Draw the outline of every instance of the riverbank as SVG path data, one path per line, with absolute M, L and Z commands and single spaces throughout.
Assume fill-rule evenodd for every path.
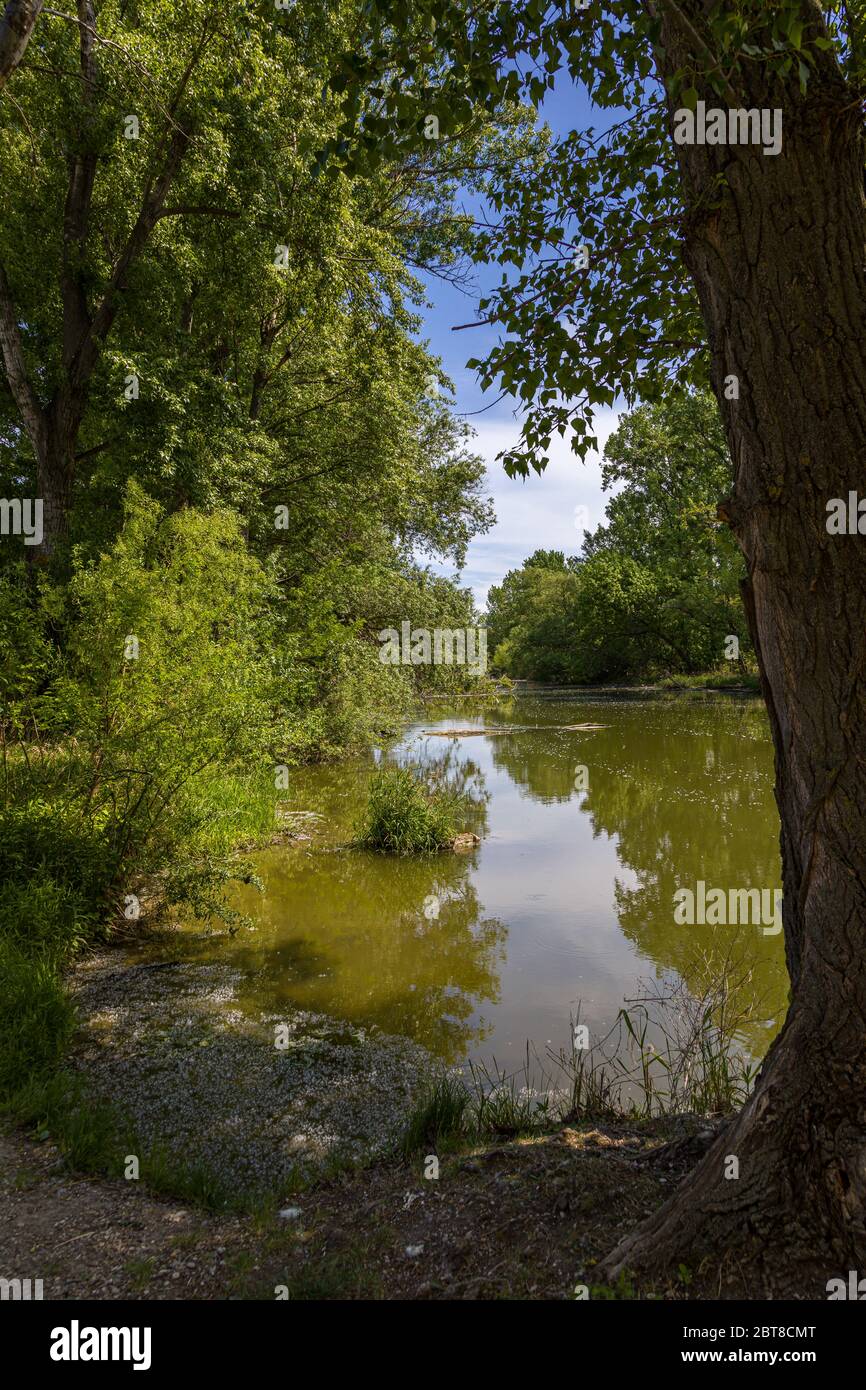
M 236 1007 L 237 973 L 224 964 L 180 959 L 140 960 L 133 942 L 91 955 L 77 965 L 68 978 L 79 1024 L 68 1059 L 82 1086 L 80 1124 L 96 1113 L 122 1123 L 88 1151 L 82 1174 L 77 1150 L 64 1153 L 47 1128 L 0 1136 L 0 1193 L 6 1217 L 0 1239 L 0 1274 L 43 1279 L 46 1299 L 406 1299 L 413 1300 L 758 1297 L 742 1269 L 678 1270 L 664 1286 L 636 1290 L 627 1278 L 614 1289 L 594 1284 L 593 1267 L 630 1230 L 666 1200 L 724 1121 L 692 1115 L 538 1123 L 535 1132 L 508 1138 L 423 1143 L 406 1158 L 400 1141 L 416 1102 L 442 1067 L 417 1044 L 300 1011 L 251 1017 Z
M 420 1167 L 381 1163 L 353 1175 L 338 1174 L 300 1195 L 286 1210 L 257 1217 L 209 1212 L 185 1202 L 155 1198 L 142 1183 L 74 1175 L 50 1140 L 37 1144 L 19 1134 L 0 1135 L 0 1195 L 5 1213 L 0 1236 L 0 1272 L 43 1279 L 45 1299 L 382 1299 L 447 1300 L 496 1299 L 565 1300 L 582 1284 L 589 1297 L 635 1297 L 627 1280 L 616 1291 L 594 1288 L 592 1267 L 626 1232 L 665 1200 L 694 1157 L 688 1134 L 701 1131 L 699 1120 L 683 1118 L 640 1125 L 564 1126 L 547 1135 L 480 1147 L 463 1154 L 442 1156 L 438 1180 L 425 1179 Z M 683 1271 L 655 1296 L 684 1298 L 700 1296 L 690 1271 Z M 715 1296 L 742 1292 L 724 1281 Z
M 687 675 L 670 675 L 651 681 L 644 681 L 572 685 L 521 680 L 510 681 L 507 686 L 496 686 L 491 690 L 449 694 L 449 699 L 454 701 L 501 702 L 533 696 L 547 698 L 584 696 L 588 698 L 610 696 L 706 693 L 717 694 L 747 694 L 760 695 L 760 679 L 756 673 L 732 673 L 712 671 Z M 430 694 L 423 697 L 426 703 L 441 703 L 442 695 Z
M 277 1284 L 299 1297 L 567 1298 L 577 1281 L 591 1286 L 592 1265 L 663 1199 L 698 1155 L 679 1151 L 667 1172 L 648 1157 L 672 1133 L 693 1134 L 706 1120 L 626 1121 L 617 1107 L 595 1106 L 585 1086 L 568 1106 L 521 1108 L 524 1099 L 548 1094 L 534 1074 L 522 1092 L 520 1055 L 528 1037 L 541 1068 L 572 1035 L 575 1008 L 598 1038 L 607 1030 L 598 991 L 610 977 L 610 942 L 621 952 L 607 1019 L 626 997 L 633 1003 L 647 956 L 681 975 L 702 1002 L 717 979 L 697 970 L 670 923 L 668 884 L 674 873 L 701 877 L 700 847 L 716 841 L 721 826 L 738 864 L 760 863 L 764 804 L 754 795 L 747 824 L 737 786 L 753 783 L 769 799 L 771 784 L 763 728 L 747 701 L 653 700 L 498 712 L 486 732 L 505 732 L 497 718 L 519 724 L 510 738 L 473 738 L 465 753 L 447 751 L 453 773 L 460 757 L 484 794 L 484 831 L 467 855 L 393 856 L 345 849 L 367 795 L 374 759 L 294 771 L 277 822 L 282 844 L 237 865 L 250 884 L 233 892 L 228 919 L 198 922 L 146 910 L 115 945 L 84 948 L 66 977 L 78 1024 L 62 1069 L 77 1084 L 71 1099 L 40 1098 L 19 1119 L 42 1139 L 35 1148 L 19 1133 L 24 1155 L 10 1182 L 27 1189 L 33 1155 L 52 1154 L 43 1195 L 74 1202 L 57 1210 L 72 1251 L 98 1233 L 108 1296 L 173 1297 L 158 1290 L 177 1268 L 180 1297 L 273 1297 Z M 467 1062 L 503 1061 L 518 1090 L 485 1111 L 485 1126 L 440 1112 L 435 1125 L 416 1122 L 431 1081 Z M 387 757 L 438 766 L 437 735 L 476 723 L 444 710 L 408 731 Z M 664 890 L 632 916 L 614 892 L 622 865 L 641 867 L 647 853 Z M 634 826 L 635 813 L 661 804 L 674 785 L 665 858 L 659 865 L 656 813 Z M 598 862 L 599 828 L 619 847 L 597 889 L 588 895 L 584 873 Z M 693 1083 L 674 1110 L 728 1110 L 731 1102 Z M 119 1193 L 140 1193 L 127 1231 L 124 1196 L 108 1227 L 95 1220 L 94 1189 L 109 1209 Z M 39 1210 L 16 1204 L 20 1240 L 29 1221 L 36 1250 L 43 1231 Z M 754 1057 L 767 1047 L 769 1025 L 745 1015 Z M 701 1296 L 677 1277 L 662 1296 Z M 557 895 L 557 865 L 563 865 L 568 894 Z M 229 1265 L 214 1259 L 218 1246 L 234 1251 Z M 439 1161 L 439 1178 L 424 1174 L 430 1156 Z M 689 936 L 689 952 L 715 944 Z M 654 1062 L 654 1090 L 666 1081 Z
M 367 1163 L 395 1149 L 419 1095 L 441 1071 L 430 1054 L 410 1040 L 300 1009 L 246 1013 L 237 1005 L 238 971 L 219 961 L 201 963 L 180 958 L 143 962 L 117 947 L 91 956 L 69 973 L 69 985 L 79 1024 L 68 1059 L 90 1104 L 117 1117 L 112 1149 L 136 1156 L 143 1174 L 156 1173 L 163 1184 L 175 1173 L 181 1185 L 194 1174 L 200 1196 L 217 1206 L 227 1200 L 248 1206 L 300 1189 L 317 1176 Z
M 67 982 L 79 1022 L 67 1060 L 80 1085 L 79 1127 L 100 1116 L 104 1126 L 85 1150 L 87 1174 L 76 1171 L 83 1137 L 65 1154 L 45 1128 L 0 1137 L 0 1190 L 5 1216 L 0 1243 L 0 1273 L 42 1278 L 46 1299 L 386 1298 L 390 1299 L 569 1298 L 619 1236 L 658 1205 L 687 1166 L 683 1152 L 671 1163 L 652 1161 L 664 1138 L 699 1132 L 706 1124 L 692 1117 L 644 1124 L 557 1126 L 528 1138 L 478 1145 L 406 1162 L 400 1156 L 400 1140 L 419 1096 L 442 1071 L 435 1059 L 412 1042 L 297 1010 L 251 1017 L 236 1007 L 237 973 L 224 964 L 171 959 L 141 961 L 134 941 L 89 955 L 70 971 Z

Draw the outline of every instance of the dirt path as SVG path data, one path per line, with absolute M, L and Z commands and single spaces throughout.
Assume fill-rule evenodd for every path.
M 592 1284 L 592 1265 L 626 1231 L 663 1200 L 689 1164 L 685 1156 L 658 1152 L 661 1135 L 622 1127 L 566 1128 L 542 1138 L 493 1146 L 470 1155 L 441 1158 L 438 1179 L 425 1179 L 422 1170 L 383 1165 L 343 1177 L 291 1199 L 292 1206 L 266 1220 L 213 1215 L 183 1204 L 155 1199 L 133 1182 L 92 1179 L 68 1173 L 55 1149 L 15 1134 L 0 1135 L 0 1196 L 4 1217 L 0 1234 L 0 1278 L 43 1279 L 44 1298 L 150 1299 L 317 1298 L 465 1299 L 484 1298 L 557 1299 L 571 1297 L 576 1283 Z
M 226 1264 L 229 1247 L 243 1236 L 242 1221 L 219 1219 L 183 1205 L 153 1199 L 134 1182 L 112 1182 L 70 1174 L 51 1143 L 35 1143 L 16 1134 L 0 1135 L 0 1199 L 3 1215 L 0 1227 L 0 1278 L 42 1279 L 45 1299 L 225 1298 L 228 1283 Z

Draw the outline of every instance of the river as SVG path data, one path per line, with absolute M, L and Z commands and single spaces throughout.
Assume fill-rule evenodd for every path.
M 784 1016 L 787 987 L 781 935 L 760 925 L 678 925 L 673 894 L 683 887 L 779 888 L 778 818 L 772 792 L 772 751 L 764 708 L 757 699 L 724 695 L 578 697 L 571 692 L 510 700 L 475 712 L 468 702 L 433 707 L 394 744 L 341 764 L 293 772 L 286 798 L 289 810 L 307 812 L 309 838 L 259 851 L 252 862 L 264 888 L 240 887 L 231 900 L 253 923 L 230 937 L 189 929 L 186 946 L 193 957 L 218 955 L 240 971 L 239 1004 L 252 1011 L 288 1005 L 411 1038 L 450 1064 L 469 1060 L 510 1072 L 524 1061 L 528 1043 L 536 1059 L 570 1046 L 575 1020 L 588 1026 L 593 1043 L 610 1032 L 625 1000 L 689 991 L 701 999 L 727 959 L 740 1048 L 751 1058 L 760 1059 Z M 475 790 L 476 808 L 464 825 L 481 836 L 474 850 L 425 858 L 393 858 L 349 847 L 374 766 L 382 757 L 449 768 Z M 452 729 L 479 731 L 441 737 Z

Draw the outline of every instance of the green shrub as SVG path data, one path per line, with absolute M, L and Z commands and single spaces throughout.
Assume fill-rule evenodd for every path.
M 417 770 L 402 767 L 388 766 L 377 770 L 371 781 L 365 816 L 357 828 L 358 843 L 367 848 L 389 853 L 405 854 L 438 852 L 450 844 L 457 832 L 457 815 L 463 799 L 448 787 L 429 785 Z
M 9 605 L 0 627 L 0 666 L 13 675 L 0 681 L 0 732 L 3 776 L 0 833 L 0 1091 L 22 1086 L 58 1061 L 72 1022 L 61 987 L 62 967 L 81 945 L 107 932 L 123 910 L 125 898 L 156 884 L 163 899 L 207 914 L 224 912 L 223 885 L 238 873 L 226 859 L 238 842 L 265 839 L 274 826 L 278 794 L 273 772 L 281 739 L 278 663 L 273 661 L 264 611 L 274 592 L 265 568 L 247 552 L 237 521 L 229 512 L 207 515 L 188 509 L 167 516 L 135 487 L 129 488 L 125 526 L 112 550 L 75 570 L 65 589 L 31 585 L 17 572 L 2 579 Z
M 113 550 L 95 565 L 76 572 L 68 590 L 72 616 L 66 636 L 63 671 L 52 689 L 53 716 L 75 729 L 74 781 L 77 798 L 91 825 L 99 826 L 114 878 L 127 884 L 131 873 L 155 873 L 196 851 L 207 832 L 210 811 L 201 795 L 202 784 L 222 774 L 262 766 L 279 737 L 277 675 L 263 654 L 267 637 L 266 602 L 273 597 L 271 584 L 261 565 L 247 553 L 236 518 L 227 512 L 207 515 L 187 509 L 167 517 L 134 487 L 128 500 L 126 525 Z M 137 642 L 136 655 L 130 658 L 127 643 Z

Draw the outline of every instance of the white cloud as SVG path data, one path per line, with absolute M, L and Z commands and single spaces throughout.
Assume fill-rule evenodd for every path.
M 473 589 L 477 604 L 484 606 L 489 586 L 499 583 L 509 569 L 516 568 L 538 548 L 563 550 L 567 555 L 579 552 L 585 527 L 591 531 L 604 521 L 605 504 L 612 494 L 602 492 L 600 456 L 611 433 L 616 429 L 621 412 L 606 409 L 597 413 L 594 431 L 600 450 L 589 453 L 584 463 L 571 451 L 568 439 L 553 438 L 549 451 L 550 463 L 540 476 L 533 473 L 527 480 L 508 478 L 495 455 L 519 441 L 519 423 L 509 418 L 474 422 L 476 434 L 471 447 L 483 456 L 488 466 L 488 493 L 493 499 L 497 522 L 490 532 L 472 541 L 460 582 Z M 579 506 L 586 509 L 580 525 L 577 521 Z M 448 567 L 435 566 L 442 574 Z

